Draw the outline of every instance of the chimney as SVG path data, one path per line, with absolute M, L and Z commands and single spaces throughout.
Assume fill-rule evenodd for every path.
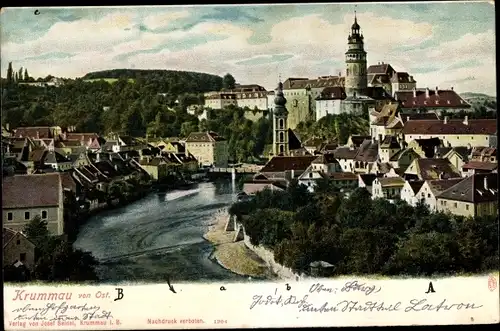
M 40 139 L 40 135 L 38 130 L 37 133 L 37 139 Z
M 454 89 L 452 85 L 451 90 L 452 92 Z
M 417 95 L 417 91 L 415 86 L 413 89 L 413 96 L 415 99 Z
M 437 157 L 438 151 L 438 146 L 434 146 L 434 157 Z
M 448 120 L 448 116 L 445 116 L 444 118 L 444 122 L 442 123 L 447 124 Z
M 293 180 L 295 177 L 295 172 L 293 168 L 291 171 L 291 179 Z
M 341 77 L 341 73 L 340 71 L 338 76 Z
M 487 190 L 489 189 L 488 184 L 487 178 L 488 180 L 488 178 L 485 174 L 484 179 L 484 189 Z
M 464 125 L 468 125 L 468 116 L 466 115 L 463 122 Z
M 100 154 L 102 153 L 97 153 L 96 156 L 96 162 L 100 162 Z
M 414 82 L 413 76 L 408 77 L 410 78 L 410 82 Z
M 437 92 L 439 92 L 438 87 L 437 85 L 435 88 L 435 94 L 437 97 L 439 93 Z
M 10 131 L 10 125 L 11 124 L 7 123 L 5 125 L 6 130 L 9 131 Z
M 430 97 L 430 93 L 429 88 L 426 88 L 426 98 L 429 98 Z
M 410 119 L 410 117 L 408 115 L 406 118 L 406 121 L 409 121 Z

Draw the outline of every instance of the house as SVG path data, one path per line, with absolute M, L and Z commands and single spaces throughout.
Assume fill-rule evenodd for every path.
M 407 179 L 432 180 L 441 179 L 460 178 L 461 176 L 459 170 L 454 167 L 448 159 L 434 159 L 420 158 L 414 160 L 409 167 L 405 171 L 403 176 Z
M 48 221 L 48 229 L 52 235 L 62 235 L 64 231 L 64 205 L 63 190 L 61 178 L 58 172 L 50 174 L 32 175 L 22 175 L 9 177 L 5 177 L 2 188 L 2 213 L 4 226 L 19 231 L 36 216 L 40 216 L 42 220 Z
M 26 155 L 24 153 L 21 158 L 21 163 L 27 167 L 28 174 L 30 174 L 39 169 L 43 168 L 45 164 L 44 165 L 45 156 L 47 155 L 48 151 L 44 149 L 38 148 L 33 150 Z
M 400 111 L 399 103 L 390 101 L 387 103 L 383 104 L 379 111 L 376 107 L 369 112 L 370 132 L 370 136 L 375 139 L 381 139 L 378 137 L 384 137 L 387 135 L 398 135 L 403 128 L 403 123 L 402 119 L 398 115 Z
M 336 115 L 340 114 L 342 110 L 341 103 L 342 105 L 342 100 L 346 98 L 345 92 L 343 88 L 339 86 L 329 87 L 324 88 L 320 95 L 315 98 L 316 106 L 316 121 L 329 114 Z
M 347 141 L 346 146 L 353 146 L 357 148 L 361 146 L 364 141 L 372 139 L 371 138 L 371 136 L 361 135 L 350 135 Z
M 407 72 L 396 72 L 391 78 L 392 94 L 396 96 L 396 92 L 403 91 L 411 91 L 416 88 L 416 82 L 413 77 L 414 76 L 410 76 Z
M 15 129 L 14 137 L 19 138 L 45 139 L 55 138 L 60 135 L 62 131 L 61 127 L 57 126 L 52 127 L 44 126 L 39 127 L 19 127 Z
M 401 170 L 404 172 L 410 165 L 415 159 L 420 158 L 420 155 L 411 148 L 406 148 L 398 151 L 393 155 L 391 157 L 387 163 L 390 167 L 396 169 Z
M 316 185 L 316 181 L 328 178 L 328 175 L 321 169 L 315 168 L 311 164 L 303 173 L 299 175 L 298 180 L 299 184 L 306 186 L 310 192 L 313 192 Z
M 372 199 L 378 198 L 382 198 L 394 201 L 401 198 L 401 192 L 405 184 L 405 180 L 400 177 L 378 177 L 373 181 L 372 188 Z
M 356 156 L 359 148 L 355 148 L 354 146 L 350 146 L 348 147 L 339 147 L 334 150 L 333 154 L 335 158 L 339 163 L 342 170 L 346 172 L 353 172 L 354 170 L 354 165 Z
M 272 191 L 282 191 L 286 190 L 286 183 L 282 181 L 275 181 L 263 179 L 255 178 L 251 181 L 243 183 L 243 192 L 249 196 L 255 195 L 256 193 L 265 189 L 269 189 Z
M 437 138 L 414 139 L 410 141 L 406 140 L 408 144 L 408 148 L 412 148 L 421 158 L 432 158 L 436 156 L 437 150 L 443 152 L 442 145 L 442 141 L 436 137 Z M 449 150 L 445 151 L 448 152 Z
M 444 191 L 437 196 L 437 207 L 438 211 L 449 212 L 455 215 L 477 217 L 477 216 L 498 215 L 498 173 L 492 173 L 490 174 L 476 174 L 468 177 Z
M 184 144 L 179 141 L 170 141 L 162 145 L 157 145 L 157 147 L 159 147 L 164 146 L 161 149 L 162 152 L 167 152 L 179 154 L 182 154 L 186 153 L 186 148 Z
M 326 175 L 336 172 L 342 172 L 342 169 L 340 164 L 335 158 L 333 153 L 323 153 L 325 154 L 321 154 L 314 159 L 311 164 L 312 168 L 315 170 L 323 171 Z
M 470 119 L 466 116 L 464 120 L 454 119 L 448 119 L 446 115 L 443 120 L 411 120 L 406 122 L 403 129 L 404 140 L 408 142 L 417 139 L 421 139 L 438 138 L 442 140 L 444 146 L 450 147 L 463 146 L 473 147 L 480 146 L 494 147 L 492 142 L 496 136 L 497 127 L 496 126 L 496 119 Z
M 184 171 L 191 172 L 191 173 L 196 172 L 199 170 L 199 165 L 197 160 L 192 154 L 188 153 L 183 152 L 185 153 L 178 153 L 172 154 L 182 163 L 182 167 Z
M 407 91 L 395 91 L 394 96 L 401 104 L 402 109 L 406 111 L 414 109 L 419 110 L 442 112 L 444 111 L 451 112 L 458 112 L 462 110 L 471 110 L 471 105 L 469 104 L 457 93 L 453 89 L 447 90 L 440 89 L 437 87 L 433 90 L 428 88 L 424 89 L 417 89 L 413 86 L 413 90 Z
M 331 180 L 334 187 L 339 189 L 342 192 L 347 192 L 347 193 L 354 189 L 358 187 L 358 177 L 356 174 L 349 172 L 336 172 L 338 173 L 333 173 L 328 176 Z
M 139 161 L 140 166 L 149 174 L 152 179 L 156 181 L 160 180 L 164 178 L 168 175 L 168 163 L 164 157 L 155 157 L 147 159 L 143 159 Z
M 497 149 L 492 147 L 473 147 L 470 154 L 470 161 L 489 162 L 496 163 L 497 161 Z
M 367 191 L 371 193 L 372 192 L 372 188 L 373 182 L 378 176 L 375 174 L 358 174 L 358 187 L 362 188 L 362 187 L 366 188 Z
M 379 149 L 378 154 L 381 162 L 389 162 L 392 158 L 396 154 L 401 151 L 401 146 L 396 136 L 390 135 L 386 135 L 384 138 L 379 140 Z
M 358 173 L 369 173 L 374 164 L 379 161 L 379 142 L 373 139 L 367 139 L 360 146 L 354 159 L 354 171 Z
M 186 140 L 186 150 L 196 158 L 201 166 L 227 167 L 229 155 L 228 146 L 226 139 L 214 132 L 209 131 L 205 132 L 194 132 L 190 134 Z
M 20 262 L 30 270 L 34 270 L 35 264 L 35 244 L 28 239 L 22 232 L 7 228 L 3 227 L 3 267 L 10 266 Z
M 48 151 L 45 155 L 44 160 L 44 164 L 56 170 L 57 171 L 66 171 L 73 168 L 73 162 L 59 153 L 54 151 Z
M 462 169 L 463 165 L 468 161 L 469 151 L 470 150 L 466 147 L 462 146 L 463 147 L 454 147 L 443 156 L 444 159 L 448 159 L 453 166 L 457 169 Z
M 319 138 L 311 138 L 307 140 L 302 144 L 305 149 L 312 155 L 313 155 L 320 150 L 324 140 Z
M 367 77 L 368 85 L 374 87 L 376 86 L 384 88 L 387 92 L 387 93 L 392 94 L 392 88 L 391 79 L 396 72 L 391 65 L 383 62 L 379 63 L 375 65 L 370 65 L 367 69 Z
M 470 176 L 475 174 L 496 172 L 498 168 L 498 163 L 475 161 L 470 161 L 462 165 L 462 175 L 465 176 Z
M 308 156 L 276 156 L 267 162 L 261 170 L 259 174 L 263 175 L 266 179 L 271 180 L 284 180 L 288 181 L 296 178 L 300 176 L 312 163 L 318 156 L 314 156 L 310 155 Z
M 426 180 L 422 185 L 418 192 L 415 195 L 416 200 L 421 202 L 428 206 L 429 210 L 435 212 L 437 209 L 436 203 L 438 195 L 447 189 L 463 180 L 463 178 L 455 178 L 451 179 Z
M 420 200 L 417 195 L 425 181 L 421 180 L 414 180 L 410 181 L 405 181 L 405 183 L 401 191 L 401 199 L 405 201 L 410 205 L 412 206 L 416 206 L 419 200 Z

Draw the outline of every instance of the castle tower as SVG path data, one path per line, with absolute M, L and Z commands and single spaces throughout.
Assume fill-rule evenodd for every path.
M 357 21 L 356 12 L 355 14 L 354 23 L 351 28 L 351 32 L 348 38 L 348 49 L 346 53 L 346 64 L 347 68 L 346 70 L 345 87 L 346 95 L 352 97 L 364 95 L 367 87 L 367 63 L 366 56 L 367 54 L 364 49 L 363 35 L 360 32 L 360 27 Z
M 287 100 L 286 99 L 283 94 L 283 85 L 280 80 L 278 87 L 276 91 L 276 96 L 274 100 L 275 106 L 273 114 L 273 155 L 276 156 L 281 154 L 287 156 L 289 151 L 288 134 L 288 126 L 287 122 L 288 112 L 285 106 Z

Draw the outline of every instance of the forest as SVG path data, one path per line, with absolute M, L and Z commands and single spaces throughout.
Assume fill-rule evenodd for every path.
M 472 273 L 497 270 L 499 262 L 498 239 L 498 222 L 495 216 L 468 218 L 447 214 L 430 212 L 426 206 L 421 204 L 414 207 L 401 200 L 393 204 L 383 199 L 372 200 L 369 192 L 363 188 L 357 188 L 348 196 L 339 193 L 329 179 L 319 181 L 315 193 L 310 193 L 305 186 L 293 182 L 285 191 L 272 191 L 268 189 L 258 192 L 252 199 L 236 202 L 230 208 L 230 213 L 238 217 L 254 245 L 261 245 L 274 251 L 275 261 L 299 273 L 309 271 L 309 264 L 314 261 L 326 261 L 334 266 L 332 275 L 361 274 L 421 276 Z

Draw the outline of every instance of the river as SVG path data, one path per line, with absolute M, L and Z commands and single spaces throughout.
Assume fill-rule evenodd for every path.
M 92 217 L 82 226 L 73 247 L 90 252 L 101 262 L 97 269 L 100 280 L 107 283 L 124 281 L 141 282 L 165 282 L 168 276 L 172 282 L 191 281 L 243 280 L 247 278 L 235 274 L 223 268 L 209 258 L 214 246 L 202 237 L 215 213 L 220 209 L 230 205 L 235 197 L 234 187 L 229 180 L 215 183 L 201 183 L 196 191 L 174 191 L 163 195 L 151 194 L 144 198 L 129 205 L 115 209 L 102 212 Z

